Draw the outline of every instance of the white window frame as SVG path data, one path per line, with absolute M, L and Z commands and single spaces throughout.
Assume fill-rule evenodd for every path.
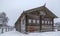
M 30 19 L 28 21 L 30 24 L 32 20 Z
M 33 23 L 36 23 L 36 21 L 37 20 L 33 19 Z
M 39 24 L 39 20 L 37 20 L 37 24 Z
M 45 24 L 47 24 L 47 20 L 45 20 Z
M 42 20 L 42 24 L 44 24 L 44 20 Z

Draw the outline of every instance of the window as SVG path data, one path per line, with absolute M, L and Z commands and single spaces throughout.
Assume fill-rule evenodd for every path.
M 38 25 L 39 24 L 39 20 L 37 20 Z
M 48 24 L 52 24 L 52 21 L 48 21 Z
M 33 23 L 37 22 L 35 21 L 37 20 L 33 20 Z
M 40 11 L 40 15 L 45 15 L 47 14 L 43 11 Z
M 45 24 L 47 24 L 47 21 L 45 21 Z
M 52 25 L 52 20 L 51 23 Z
M 50 21 L 48 21 L 48 24 L 50 24 Z
M 44 20 L 42 20 L 42 24 L 44 24 Z
M 28 22 L 31 23 L 31 19 L 29 19 Z

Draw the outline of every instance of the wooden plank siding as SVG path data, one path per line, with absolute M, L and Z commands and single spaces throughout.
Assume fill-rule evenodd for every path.
M 47 18 L 47 19 L 43 18 L 43 20 L 46 20 L 44 21 L 44 24 L 41 23 L 38 24 L 37 23 L 32 23 L 32 22 L 31 23 L 27 22 L 29 27 L 27 29 L 29 30 L 29 28 L 30 26 L 35 26 L 36 27 L 36 26 L 39 26 L 38 28 L 39 28 L 40 30 L 39 31 L 41 30 L 41 31 L 47 31 L 48 30 L 48 31 L 52 31 L 53 30 L 53 27 L 51 23 L 52 22 L 52 18 L 49 17 L 49 18 Z M 33 19 L 31 15 L 29 16 L 29 15 L 27 16 L 27 21 L 28 19 L 32 19 L 32 21 L 33 21 L 34 18 Z M 48 20 L 51 21 L 48 25 L 48 22 L 45 24 L 45 22 L 47 20 L 48 21 Z M 40 20 L 40 19 L 35 18 L 35 20 Z M 36 15 L 35 17 L 37 17 Z M 44 28 L 45 26 L 46 28 Z M 42 24 L 42 25 L 39 24 Z M 41 29 L 40 29 L 41 26 Z M 30 16 L 31 16 L 31 17 Z M 33 16 L 34 17 L 34 16 Z M 39 17 L 38 17 L 39 18 Z M 54 22 L 53 22 L 54 23 Z M 39 25 L 40 25 L 40 26 Z

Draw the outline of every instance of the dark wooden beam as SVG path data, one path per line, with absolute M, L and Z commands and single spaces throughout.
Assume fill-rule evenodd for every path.
M 21 31 L 21 20 L 19 24 L 20 24 L 20 33 Z
M 26 18 L 25 17 L 26 23 L 26 27 L 25 31 L 28 32 L 27 28 L 28 30 L 28 22 L 27 15 L 25 16 Z
M 54 29 L 54 18 L 52 18 L 52 32 Z
M 42 29 L 42 16 L 40 16 L 40 33 Z
M 31 24 L 33 24 L 33 19 L 31 19 Z
M 48 19 L 47 21 L 47 26 L 48 24 Z

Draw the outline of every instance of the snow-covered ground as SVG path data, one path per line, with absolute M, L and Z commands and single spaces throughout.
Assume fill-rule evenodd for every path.
M 18 32 L 19 31 L 10 31 L 2 34 L 0 34 L 0 36 L 60 36 L 60 31 L 52 32 L 44 32 L 38 33 L 40 32 L 36 33 L 38 32 L 26 34 Z

